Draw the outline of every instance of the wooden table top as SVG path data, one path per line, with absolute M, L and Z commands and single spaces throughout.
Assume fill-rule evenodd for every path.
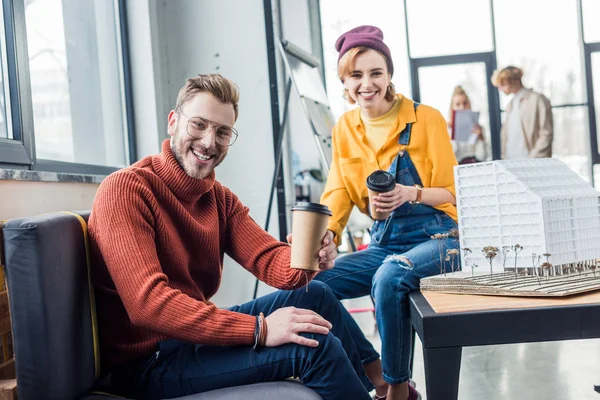
M 600 303 L 600 291 L 577 295 L 555 298 L 517 297 L 456 294 L 451 294 L 429 291 L 422 291 L 423 295 L 437 314 L 504 309 L 510 309 L 565 306 L 580 305 Z

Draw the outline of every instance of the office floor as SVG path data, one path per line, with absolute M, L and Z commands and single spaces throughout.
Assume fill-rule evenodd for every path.
M 582 340 L 578 341 L 534 343 L 463 348 L 459 391 L 459 400 L 600 400 L 600 394 L 593 390 L 594 384 L 600 384 L 600 340 Z M 374 318 L 370 312 L 353 314 L 355 318 L 367 336 L 379 352 L 381 343 L 374 327 Z M 417 384 L 417 388 L 426 400 L 425 390 L 424 369 L 421 344 L 417 338 L 413 378 Z M 370 298 L 362 298 L 343 302 L 348 307 L 367 307 L 371 305 Z

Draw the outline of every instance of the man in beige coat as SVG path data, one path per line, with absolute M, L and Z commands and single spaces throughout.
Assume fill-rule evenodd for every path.
M 492 84 L 507 95 L 514 94 L 513 98 L 506 109 L 506 118 L 501 130 L 502 146 L 502 159 L 540 158 L 552 156 L 553 124 L 553 119 L 550 101 L 545 96 L 524 87 L 521 80 L 523 73 L 521 69 L 510 66 L 500 70 L 495 71 L 492 77 Z

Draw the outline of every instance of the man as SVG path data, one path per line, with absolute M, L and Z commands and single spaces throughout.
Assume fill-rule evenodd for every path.
M 502 159 L 540 158 L 552 156 L 553 120 L 551 105 L 546 97 L 529 89 L 524 88 L 521 79 L 524 73 L 521 69 L 509 66 L 501 70 L 496 70 L 492 76 L 492 84 L 507 95 L 514 95 L 506 110 L 506 119 L 501 131 L 502 145 Z
M 111 383 L 120 394 L 137 398 L 172 398 L 229 386 L 297 377 L 325 399 L 369 399 L 368 390 L 373 388 L 364 374 L 358 353 L 342 319 L 345 311 L 326 286 L 317 282 L 308 283 L 315 274 L 290 268 L 290 245 L 277 241 L 252 220 L 247 209 L 231 191 L 215 180 L 214 168 L 224 160 L 237 135 L 233 126 L 238 116 L 238 94 L 236 85 L 217 73 L 190 78 L 179 92 L 176 107 L 168 114 L 168 134 L 172 137 L 162 143 L 162 153 L 144 159 L 107 177 L 99 188 L 90 218 L 89 229 L 93 253 L 93 273 L 104 368 L 111 371 Z M 224 252 L 265 283 L 280 289 L 296 289 L 277 292 L 228 310 L 218 309 L 210 300 L 220 286 Z M 330 269 L 337 254 L 331 234 L 324 236 L 319 256 L 321 269 Z

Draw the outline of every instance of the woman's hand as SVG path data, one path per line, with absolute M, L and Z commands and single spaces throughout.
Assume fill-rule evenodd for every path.
M 390 212 L 407 202 L 416 200 L 417 196 L 417 188 L 410 186 L 405 186 L 400 184 L 396 184 L 395 188 L 388 192 L 380 193 L 372 199 L 373 204 L 375 207 L 377 212 Z
M 322 270 L 328 270 L 334 268 L 334 261 L 337 256 L 337 248 L 333 240 L 334 238 L 334 234 L 331 230 L 327 230 L 323 238 L 322 242 L 322 246 L 319 252 L 319 268 Z
M 473 126 L 472 131 L 472 133 L 477 135 L 477 139 L 482 141 L 484 140 L 482 127 L 477 123 Z

